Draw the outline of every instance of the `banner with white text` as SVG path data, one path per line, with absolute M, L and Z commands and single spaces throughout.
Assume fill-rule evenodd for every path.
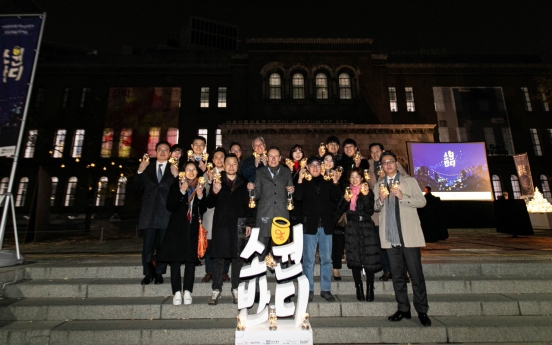
M 0 51 L 2 55 L 2 78 L 0 82 L 0 156 L 13 156 L 15 152 L 26 100 L 33 68 L 43 18 L 37 17 L 0 17 Z

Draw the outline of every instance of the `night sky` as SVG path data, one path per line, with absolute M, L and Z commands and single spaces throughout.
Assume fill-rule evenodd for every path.
M 436 0 L 410 1 L 393 1 L 389 0 L 325 1 L 297 0 L 293 1 L 233 0 L 224 1 L 202 0 L 193 1 L 179 0 L 119 0 L 73 1 L 51 0 L 0 0 L 8 5 L 0 6 L 0 12 L 29 11 L 39 9 L 48 12 L 44 41 L 98 51 L 102 54 L 120 53 L 122 45 L 144 48 L 178 41 L 190 15 L 240 26 L 240 39 L 255 37 L 368 37 L 374 39 L 374 52 L 389 53 L 399 51 L 414 52 L 431 49 L 452 54 L 519 54 L 552 55 L 552 1 L 470 0 L 458 1 Z

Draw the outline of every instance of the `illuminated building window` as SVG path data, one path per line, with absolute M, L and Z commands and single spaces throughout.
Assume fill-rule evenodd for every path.
M 76 129 L 75 132 L 73 142 L 72 153 L 72 157 L 75 158 L 79 158 L 82 156 L 82 152 L 85 133 L 85 129 Z
M 151 127 L 149 131 L 148 144 L 148 155 L 152 157 L 156 157 L 156 146 L 159 141 L 160 131 L 160 127 Z
M 315 78 L 316 94 L 316 99 L 328 99 L 328 83 L 327 76 L 323 73 L 318 73 Z
M 56 197 L 57 188 L 59 180 L 57 177 L 52 177 L 51 180 L 51 193 L 50 202 L 50 206 L 54 206 Z
M 62 108 L 66 108 L 70 105 L 70 101 L 71 93 L 72 89 L 70 88 L 65 88 L 64 93 L 62 104 Z
M 97 194 L 96 201 L 96 206 L 104 206 L 105 204 L 106 195 L 108 192 L 108 178 L 104 176 L 102 176 L 99 181 L 98 184 Z
M 76 197 L 76 193 L 78 178 L 73 176 L 68 179 L 68 181 L 65 196 L 64 206 L 74 206 L 74 202 Z
M 352 99 L 352 95 L 351 80 L 350 76 L 346 73 L 341 73 L 339 76 L 339 83 L 340 99 Z
M 15 207 L 20 207 L 24 206 L 26 198 L 28 186 L 29 179 L 26 177 L 24 177 L 20 179 L 20 180 L 17 192 L 15 199 Z
M 86 107 L 88 98 L 88 94 L 89 94 L 91 89 L 87 87 L 86 87 L 82 89 L 82 91 L 80 103 L 80 108 L 82 108 Z
M 201 87 L 200 106 L 202 108 L 208 108 L 209 106 L 209 87 Z
M 0 180 L 0 200 L 2 196 L 7 193 L 8 188 L 9 184 L 9 178 L 7 177 L 5 177 Z M 3 206 L 3 200 L 1 200 L 0 207 Z
M 501 196 L 503 195 L 502 191 L 502 187 L 500 177 L 497 175 L 492 175 L 492 184 L 494 192 L 495 200 L 496 200 Z
M 543 196 L 550 201 L 552 199 L 552 195 L 550 189 L 550 188 L 547 175 L 541 174 L 540 177 L 541 187 Z
M 222 136 L 221 129 L 217 129 L 216 132 L 216 141 L 215 146 L 216 148 L 221 147 L 222 147 Z
M 526 111 L 531 112 L 533 111 L 531 101 L 529 92 L 527 87 L 521 87 L 521 89 L 523 97 L 525 109 Z
M 37 130 L 29 130 L 26 145 L 25 147 L 24 158 L 33 158 L 34 156 L 35 149 L 38 132 Z
M 550 111 L 550 107 L 545 94 L 543 91 L 541 94 L 541 97 L 543 106 L 543 110 L 546 112 L 548 112 Z
M 204 129 L 198 129 L 198 136 L 201 136 L 205 138 L 206 142 L 208 142 L 208 130 L 203 128 Z M 203 152 L 207 152 L 207 146 L 206 144 Z
M 115 196 L 115 206 L 124 206 L 126 189 L 127 178 L 125 177 L 120 177 L 118 180 L 117 192 Z
M 514 198 L 516 199 L 520 199 L 521 197 L 521 191 L 518 177 L 515 175 L 511 175 L 511 179 L 512 189 L 514 194 Z
M 57 130 L 54 141 L 54 147 L 53 152 L 52 154 L 53 158 L 62 158 L 63 156 L 64 147 L 66 134 L 66 130 L 64 129 L 59 129 L 61 130 Z
M 227 104 L 227 87 L 219 87 L 218 90 L 218 107 L 221 108 L 226 108 Z
M 397 112 L 398 110 L 397 96 L 395 87 L 388 87 L 389 91 L 390 107 L 390 111 L 393 112 Z
M 167 136 L 166 141 L 170 143 L 172 145 L 170 146 L 177 144 L 179 139 L 179 129 L 177 128 L 168 128 L 167 132 Z
M 281 77 L 280 75 L 276 73 L 272 73 L 269 78 L 269 98 L 272 99 L 281 99 Z
M 301 73 L 297 73 L 293 75 L 292 80 L 292 95 L 293 99 L 303 99 L 305 98 L 304 77 Z
M 132 136 L 132 132 L 133 132 L 132 128 L 123 128 L 121 131 L 119 143 L 118 153 L 119 157 L 126 158 L 130 157 L 131 150 Z
M 114 133 L 112 128 L 105 128 L 103 132 L 102 140 L 101 153 L 101 157 L 106 158 L 110 157 L 112 152 L 113 140 L 113 133 Z
M 537 129 L 535 128 L 530 128 L 530 133 L 534 151 L 535 156 L 542 156 L 542 150 L 539 138 Z
M 405 87 L 406 99 L 407 112 L 415 112 L 415 104 L 414 99 L 413 88 L 411 87 Z

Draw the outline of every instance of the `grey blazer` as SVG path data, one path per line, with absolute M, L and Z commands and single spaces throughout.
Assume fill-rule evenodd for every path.
M 260 228 L 260 237 L 270 237 L 270 232 L 272 225 L 272 221 L 274 217 L 283 217 L 289 220 L 289 212 L 287 209 L 287 195 L 286 186 L 294 186 L 291 175 L 290 169 L 282 165 L 279 165 L 279 170 L 273 179 L 270 173 L 268 167 L 262 167 L 256 170 L 255 189 L 255 197 L 258 201 L 257 206 L 256 226 Z

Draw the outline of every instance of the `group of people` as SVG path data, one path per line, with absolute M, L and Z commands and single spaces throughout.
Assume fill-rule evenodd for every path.
M 145 231 L 142 258 L 144 277 L 141 284 L 162 284 L 166 267 L 170 264 L 173 304 L 191 304 L 196 266 L 198 262 L 197 243 L 200 224 L 209 232 L 208 250 L 205 256 L 206 274 L 202 281 L 212 281 L 212 295 L 207 304 L 216 305 L 222 295 L 223 276 L 230 278 L 233 302 L 237 303 L 239 273 L 243 264 L 239 251 L 244 245 L 240 230 L 245 227 L 245 236 L 250 236 L 252 226 L 260 229 L 258 240 L 266 246 L 260 258 L 264 260 L 272 245 L 270 233 L 274 217 L 288 218 L 292 226 L 303 223 L 303 273 L 309 280 L 309 302 L 314 299 L 314 271 L 317 249 L 320 265 L 320 296 L 330 302 L 336 301 L 331 292 L 331 279 L 341 280 L 340 271 L 344 252 L 347 265 L 352 271 L 358 301 L 373 301 L 375 274 L 383 270 L 380 280 L 392 280 L 399 309 L 388 320 L 397 321 L 411 317 L 406 281 L 411 279 L 415 306 L 421 325 L 430 326 L 426 288 L 422 269 L 420 248 L 425 244 L 416 209 L 424 207 L 426 200 L 416 181 L 406 173 L 393 152 L 385 150 L 381 142 L 369 145 L 370 158 L 363 157 L 353 139 L 343 141 L 343 153 L 339 154 L 340 140 L 333 135 L 318 147 L 318 152 L 308 158 L 300 144 L 293 146 L 285 160 L 278 146 L 268 147 L 261 136 L 252 141 L 253 155 L 242 158 L 242 146 L 232 142 L 227 153 L 223 148 L 216 148 L 209 163 L 205 150 L 205 138 L 198 136 L 193 140 L 187 157 L 183 157 L 183 147 L 162 142 L 157 143 L 155 164 L 146 155 L 139 166 L 135 180 L 135 188 L 145 190 L 139 227 Z M 183 282 L 181 276 L 181 264 L 185 265 Z M 366 291 L 363 286 L 362 275 L 366 275 Z M 226 274 L 231 264 L 231 278 Z M 254 199 L 255 207 L 249 207 Z

